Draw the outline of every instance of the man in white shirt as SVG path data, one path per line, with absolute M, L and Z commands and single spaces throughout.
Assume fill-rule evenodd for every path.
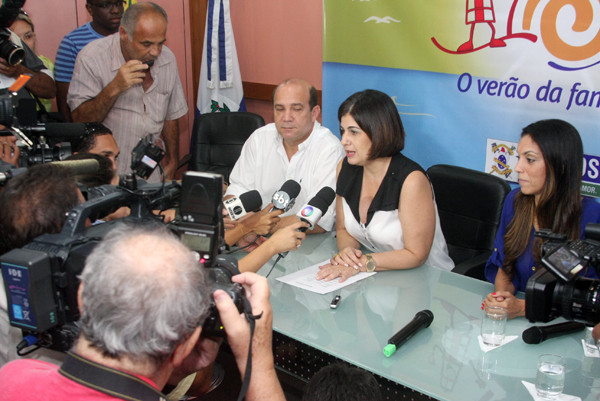
M 295 215 L 321 188 L 328 186 L 335 189 L 336 177 L 336 165 L 346 155 L 339 139 L 317 121 L 320 112 L 316 89 L 304 80 L 295 78 L 286 80 L 277 86 L 273 96 L 274 122 L 256 130 L 245 143 L 240 156 L 232 171 L 226 196 L 238 196 L 250 190 L 257 190 L 261 193 L 263 209 L 269 204 L 274 193 L 289 179 L 295 180 L 302 186 L 293 208 L 283 215 L 273 231 L 298 221 Z M 331 231 L 335 221 L 335 210 L 332 204 L 312 231 L 313 233 Z

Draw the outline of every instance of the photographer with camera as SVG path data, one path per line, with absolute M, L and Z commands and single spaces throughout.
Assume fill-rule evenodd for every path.
M 573 126 L 563 120 L 553 119 L 535 122 L 524 128 L 518 146 L 519 159 L 515 170 L 519 175 L 520 188 L 511 191 L 505 201 L 500 224 L 494 244 L 494 250 L 485 267 L 486 278 L 495 285 L 495 292 L 487 295 L 483 305 L 500 306 L 507 309 L 509 318 L 525 316 L 525 300 L 515 297 L 516 291 L 525 291 L 529 279 L 541 266 L 542 240 L 533 234 L 541 229 L 549 229 L 554 233 L 563 234 L 570 240 L 583 238 L 586 223 L 600 223 L 600 205 L 590 198 L 581 196 L 580 191 L 582 175 L 583 145 L 578 132 Z M 594 269 L 588 269 L 584 274 L 589 277 L 596 277 Z
M 17 18 L 25 1 L 23 0 L 4 0 L 0 9 L 0 88 L 7 88 L 22 74 L 27 74 L 32 76 L 25 87 L 33 94 L 41 98 L 49 99 L 55 97 L 56 91 L 53 74 L 42 62 L 34 52 L 15 34 L 8 29 Z M 30 97 L 26 90 L 20 90 L 18 96 L 28 98 Z
M 6 399 L 34 397 L 41 400 L 64 399 L 162 399 L 161 389 L 172 379 L 177 379 L 207 366 L 216 358 L 220 341 L 202 335 L 212 295 L 241 374 L 245 375 L 250 342 L 252 338 L 252 368 L 246 400 L 285 399 L 274 369 L 271 340 L 272 315 L 266 279 L 248 273 L 235 276 L 231 280 L 244 286 L 253 314 L 262 316 L 256 319 L 253 339 L 249 323 L 226 291 L 216 289 L 213 295 L 206 270 L 199 267 L 195 254 L 188 249 L 163 225 L 152 224 L 135 227 L 123 225 L 114 229 L 88 256 L 82 275 L 78 298 L 81 314 L 79 340 L 61 367 L 37 360 L 24 359 L 11 362 L 0 369 L 0 386 Z

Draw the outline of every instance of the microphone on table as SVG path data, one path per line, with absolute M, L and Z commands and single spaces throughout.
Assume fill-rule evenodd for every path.
M 538 344 L 548 339 L 583 330 L 585 328 L 585 324 L 580 322 L 565 322 L 557 324 L 545 326 L 533 326 L 523 331 L 522 336 L 523 341 L 528 344 Z
M 413 336 L 417 332 L 424 328 L 428 328 L 434 318 L 433 313 L 429 310 L 423 310 L 416 313 L 415 317 L 405 326 L 388 340 L 388 344 L 384 347 L 383 352 L 386 357 L 389 357 L 394 354 L 397 348 Z
M 224 201 L 223 204 L 229 215 L 232 220 L 236 220 L 244 216 L 248 213 L 260 210 L 262 203 L 262 199 L 259 192 L 256 190 L 251 190 L 240 195 L 239 197 L 235 196 Z
M 309 229 L 313 229 L 318 221 L 327 210 L 335 198 L 335 191 L 330 187 L 326 186 L 321 189 L 296 215 L 300 220 L 309 224 L 309 227 L 301 227 L 299 230 L 304 232 Z
M 283 210 L 284 213 L 292 208 L 299 193 L 301 188 L 299 183 L 291 179 L 284 182 L 284 183 L 279 190 L 274 193 L 272 197 L 273 208 L 269 211 L 279 210 Z

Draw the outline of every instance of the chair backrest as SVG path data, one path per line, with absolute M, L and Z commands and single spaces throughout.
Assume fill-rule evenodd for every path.
M 450 256 L 457 266 L 461 263 L 485 254 L 491 254 L 495 237 L 500 220 L 504 200 L 510 189 L 510 185 L 500 178 L 478 171 L 456 166 L 440 164 L 429 167 L 427 172 L 432 184 L 440 218 L 441 227 L 447 243 Z M 482 278 L 482 272 L 478 272 L 477 276 Z
M 229 182 L 229 175 L 239 156 L 246 139 L 258 128 L 265 125 L 265 121 L 260 115 L 249 112 L 219 112 L 202 114 L 195 120 L 193 128 L 190 151 L 191 155 L 188 169 L 194 171 L 208 171 L 223 174 L 225 181 Z

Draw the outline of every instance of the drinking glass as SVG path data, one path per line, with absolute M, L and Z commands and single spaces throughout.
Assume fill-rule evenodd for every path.
M 505 335 L 505 330 L 507 318 L 507 313 L 506 309 L 496 306 L 485 306 L 481 326 L 481 336 L 483 341 L 486 345 L 495 346 L 501 345 Z
M 539 357 L 538 363 L 538 367 L 535 386 L 538 396 L 547 399 L 554 399 L 563 393 L 565 377 L 565 365 L 564 358 L 558 355 L 548 354 L 544 354 Z

